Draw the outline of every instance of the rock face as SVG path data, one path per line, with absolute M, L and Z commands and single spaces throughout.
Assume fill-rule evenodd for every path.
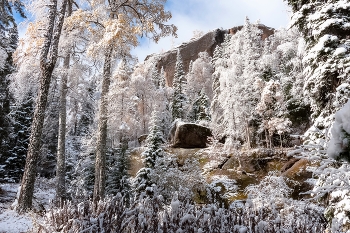
M 174 74 L 176 60 L 177 50 L 179 49 L 181 55 L 183 60 L 184 68 L 185 73 L 188 73 L 189 65 L 191 60 L 195 61 L 198 57 L 198 53 L 203 52 L 207 52 L 211 56 L 212 56 L 216 46 L 222 43 L 224 38 L 224 34 L 234 34 L 238 31 L 242 29 L 243 25 L 226 30 L 222 30 L 218 29 L 205 34 L 201 37 L 193 39 L 186 43 L 184 43 L 177 47 L 164 53 L 157 55 L 150 55 L 146 57 L 145 61 L 153 56 L 157 56 L 157 67 L 159 72 L 163 66 L 168 86 L 172 86 Z M 261 24 L 257 27 L 262 30 L 262 39 L 265 39 L 274 33 L 274 29 Z
M 262 32 L 262 36 L 261 34 L 263 40 L 264 40 L 270 36 L 273 35 L 275 30 L 272 28 L 266 26 L 262 24 L 259 24 L 258 27 Z M 234 27 L 228 30 L 228 33 L 233 35 L 243 28 L 243 26 L 236 26 L 238 27 Z
M 186 43 L 182 44 L 176 48 L 166 52 L 159 55 L 158 60 L 157 67 L 159 72 L 163 66 L 168 86 L 172 86 L 176 61 L 177 54 L 177 50 L 179 49 L 181 56 L 183 60 L 184 69 L 185 73 L 188 73 L 189 65 L 192 60 L 197 60 L 199 52 L 207 52 L 211 57 L 217 44 L 215 40 L 216 31 L 211 31 L 199 38 L 193 39 Z M 150 57 L 146 57 L 146 61 L 147 59 Z
M 207 143 L 208 143 L 208 137 L 212 136 L 211 130 L 208 128 L 196 124 L 186 123 L 176 123 L 171 131 L 170 139 L 172 144 L 172 147 L 177 148 L 205 148 Z

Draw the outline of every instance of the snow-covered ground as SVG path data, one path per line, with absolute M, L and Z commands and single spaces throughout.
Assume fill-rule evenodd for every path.
M 10 209 L 6 209 L 5 211 L 0 214 L 0 233 L 22 233 L 27 232 L 32 229 L 33 225 L 32 221 L 32 217 L 30 217 L 30 214 L 26 214 L 22 215 L 17 214 L 16 211 Z
M 37 218 L 41 218 L 39 214 L 31 212 L 24 214 L 18 214 L 12 207 L 13 203 L 14 203 L 19 186 L 19 184 L 0 184 L 0 233 L 22 233 L 29 232 L 33 227 L 33 220 L 40 220 Z M 36 180 L 33 204 L 35 212 L 42 212 L 49 207 L 50 202 L 54 197 L 54 180 L 49 180 L 40 178 Z
M 20 184 L 1 184 L 0 187 L 1 191 L 0 196 L 0 233 L 19 233 L 26 232 L 32 229 L 32 217 L 28 214 L 20 215 L 15 211 L 11 209 L 11 204 L 14 202 L 19 185 Z

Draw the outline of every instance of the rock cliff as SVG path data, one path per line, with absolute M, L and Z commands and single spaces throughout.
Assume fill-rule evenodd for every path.
M 161 54 L 153 54 L 146 57 L 145 61 L 149 60 L 152 57 L 156 57 L 158 70 L 160 71 L 161 67 L 164 67 L 165 74 L 168 87 L 172 85 L 176 60 L 177 49 L 178 51 L 178 48 L 182 57 L 185 71 L 187 74 L 191 60 L 195 61 L 198 57 L 198 53 L 203 52 L 207 52 L 211 56 L 212 56 L 216 46 L 222 43 L 224 38 L 224 34 L 234 34 L 238 31 L 242 29 L 243 26 L 239 26 L 226 30 L 217 29 L 209 32 L 198 38 L 193 38 L 188 42 L 184 43 L 177 47 Z M 262 24 L 257 25 L 262 31 L 262 38 L 265 39 L 270 36 L 274 33 L 274 29 L 266 26 Z

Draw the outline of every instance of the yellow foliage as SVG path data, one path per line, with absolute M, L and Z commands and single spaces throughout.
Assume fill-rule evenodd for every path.
M 16 50 L 13 55 L 13 57 L 15 64 L 20 65 L 25 59 L 27 56 L 35 57 L 38 55 L 40 50 L 44 43 L 44 37 L 43 33 L 45 30 L 46 26 L 44 22 L 42 21 L 36 21 L 34 22 L 30 22 L 28 25 L 25 35 L 25 39 L 23 39 L 19 40 L 19 44 Z
M 73 30 L 77 30 L 82 33 L 86 33 L 88 38 L 91 40 L 88 49 L 87 49 L 89 56 L 95 57 L 102 53 L 108 49 L 113 49 L 116 53 L 121 52 L 123 53 L 128 52 L 134 47 L 138 45 L 138 36 L 146 36 L 156 41 L 162 37 L 170 34 L 176 37 L 176 27 L 173 25 L 165 25 L 164 22 L 168 21 L 171 17 L 171 13 L 164 10 L 164 0 L 136 0 L 114 1 L 109 3 L 112 5 L 104 5 L 107 3 L 102 0 L 91 0 L 90 3 L 91 10 L 86 10 L 80 9 L 76 11 L 69 17 L 65 21 L 64 29 L 68 32 Z

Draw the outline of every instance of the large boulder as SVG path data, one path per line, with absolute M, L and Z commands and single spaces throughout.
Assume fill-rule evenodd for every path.
M 172 145 L 172 147 L 177 148 L 205 148 L 207 143 L 208 143 L 208 137 L 212 136 L 211 130 L 209 128 L 199 125 L 191 123 L 185 123 L 177 122 L 173 127 L 170 132 L 170 138 Z

